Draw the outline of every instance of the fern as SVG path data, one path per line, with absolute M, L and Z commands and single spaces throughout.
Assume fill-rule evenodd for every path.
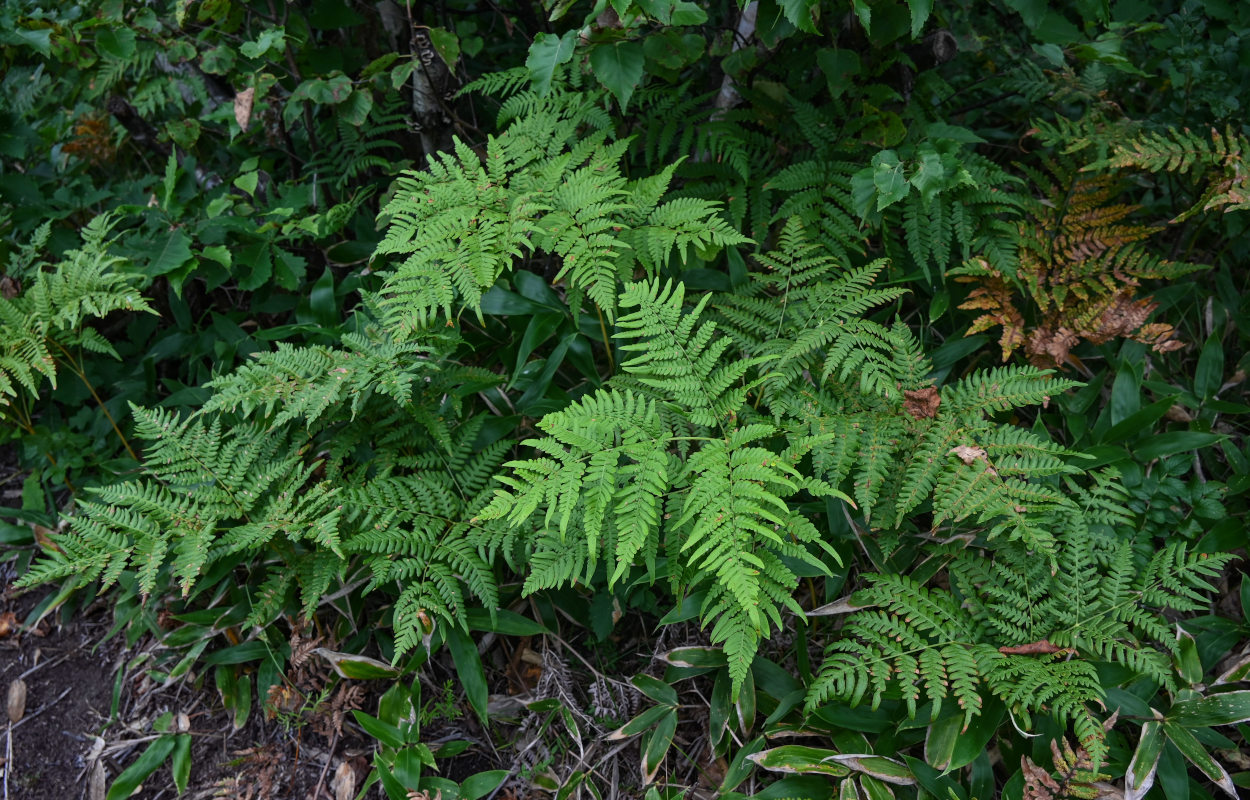
M 137 277 L 117 270 L 126 260 L 109 253 L 109 235 L 115 222 L 109 215 L 94 217 L 82 230 L 82 247 L 68 251 L 50 272 L 40 268 L 45 265 L 35 262 L 37 252 L 47 241 L 49 226 L 41 226 L 31 243 L 22 249 L 13 266 L 15 274 L 28 271 L 29 286 L 23 293 L 11 299 L 0 297 L 0 416 L 12 402 L 20 387 L 35 396 L 43 378 L 56 388 L 59 362 L 77 371 L 77 349 L 118 358 L 113 346 L 88 323 L 119 311 L 155 312 L 138 290 Z
M 1105 733 L 1090 708 L 1104 698 L 1093 662 L 1106 661 L 1119 664 L 1174 689 L 1170 655 L 1178 645 L 1162 609 L 1194 610 L 1204 605 L 1203 595 L 1231 556 L 1189 554 L 1179 542 L 1143 561 L 1130 541 L 1095 531 L 1079 503 L 1049 516 L 1056 530 L 1057 566 L 1053 567 L 1018 543 L 996 546 L 990 554 L 969 549 L 952 563 L 953 591 L 931 589 L 899 574 L 872 576 L 870 585 L 849 598 L 854 608 L 841 637 L 827 648 L 825 663 L 808 696 L 809 708 L 836 696 L 858 703 L 866 694 L 876 704 L 897 684 L 912 716 L 921 697 L 934 703 L 933 716 L 949 694 L 958 700 L 966 726 L 979 712 L 986 694 L 1000 698 L 1028 725 L 1029 714 L 1041 712 L 1074 726 L 1082 745 L 1096 761 L 1106 756 Z M 1105 480 L 1090 490 L 1069 484 L 1068 493 L 1089 508 L 1105 508 L 1113 515 L 1093 514 L 1104 523 L 1129 523 L 1113 484 Z
M 517 259 L 543 252 L 559 259 L 556 280 L 566 280 L 572 292 L 571 305 L 576 309 L 584 295 L 614 320 L 618 285 L 632 276 L 635 263 L 654 275 L 675 248 L 684 261 L 691 246 L 728 246 L 748 241 L 718 218 L 715 204 L 685 200 L 658 201 L 668 181 L 664 175 L 633 185 L 621 173 L 619 162 L 628 141 L 609 142 L 606 130 L 577 139 L 584 110 L 572 102 L 546 100 L 488 142 L 484 158 L 460 141 L 454 153 L 432 158 L 428 172 L 409 172 L 397 182 L 398 192 L 382 211 L 391 223 L 376 253 L 401 255 L 405 260 L 388 278 L 382 306 L 386 326 L 406 332 L 425 328 L 437 312 L 450 319 L 464 307 L 476 310 L 481 297 Z

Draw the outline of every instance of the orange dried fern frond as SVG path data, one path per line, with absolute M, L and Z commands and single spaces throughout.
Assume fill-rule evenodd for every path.
M 959 281 L 978 283 L 960 308 L 985 312 L 972 323 L 969 335 L 1002 326 L 1000 343 L 1005 361 L 1021 346 L 1032 363 L 1048 368 L 1070 363 L 1070 350 L 1082 341 L 1100 344 L 1120 337 L 1148 343 L 1155 351 L 1164 352 L 1182 347 L 1171 325 L 1146 321 L 1158 305 L 1137 294 L 1143 280 L 1175 278 L 1204 267 L 1170 260 L 1149 251 L 1148 242 L 1166 227 L 1131 222 L 1141 207 L 1117 201 L 1123 187 L 1114 174 L 1092 174 L 1051 162 L 1046 173 L 1033 173 L 1033 182 L 1044 194 L 1024 207 L 1025 217 L 1017 223 L 1020 245 L 1013 281 L 1000 268 L 984 259 L 971 259 L 959 272 Z M 1037 309 L 1033 327 L 1026 326 L 1024 310 Z

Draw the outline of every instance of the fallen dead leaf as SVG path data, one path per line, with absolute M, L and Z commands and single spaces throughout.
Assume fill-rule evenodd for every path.
M 246 132 L 249 126 L 253 109 L 255 92 L 255 88 L 248 88 L 236 93 L 233 104 L 235 118 L 237 123 L 242 131 Z
M 940 394 L 937 388 L 932 385 L 921 389 L 904 391 L 904 410 L 915 419 L 922 419 L 936 417 L 941 400 Z
M 964 445 L 960 445 L 953 448 L 950 452 L 959 457 L 965 464 L 970 465 L 979 460 L 985 460 L 987 456 L 986 450 L 982 448 Z
M 349 761 L 344 761 L 339 764 L 330 785 L 336 800 L 350 800 L 355 796 L 356 786 L 356 775 Z
M 9 685 L 7 697 L 7 712 L 10 722 L 15 723 L 19 722 L 24 715 L 27 697 L 27 687 L 24 680 L 16 678 Z
M 0 638 L 5 638 L 12 634 L 18 625 L 15 614 L 10 611 L 0 614 Z
M 103 763 L 97 759 L 92 767 L 88 782 L 88 800 L 105 800 L 106 792 L 107 777 Z

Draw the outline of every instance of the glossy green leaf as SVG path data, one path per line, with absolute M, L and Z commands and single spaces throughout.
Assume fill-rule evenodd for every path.
M 855 771 L 864 773 L 879 780 L 898 785 L 910 786 L 916 784 L 916 778 L 910 769 L 902 762 L 881 756 L 869 754 L 837 754 L 831 757 L 832 761 L 846 766 Z
M 1250 721 L 1250 690 L 1243 690 L 1210 695 L 1203 697 L 1174 703 L 1166 714 L 1167 721 L 1182 726 L 1192 728 L 1235 724 Z
M 1125 800 L 1141 800 L 1154 784 L 1159 759 L 1162 753 L 1165 740 L 1161 721 L 1150 721 L 1143 725 L 1141 737 L 1125 774 Z
M 358 710 L 353 710 L 353 715 L 358 723 L 366 732 L 380 743 L 388 747 L 397 749 L 403 747 L 405 743 L 405 738 L 399 728 Z
M 1207 777 L 1236 800 L 1239 796 L 1228 772 L 1206 749 L 1188 729 L 1166 719 L 1162 724 L 1166 736 L 1188 761 Z
M 647 740 L 643 748 L 641 764 L 643 783 L 648 784 L 653 782 L 671 745 L 677 723 L 677 714 L 675 710 L 671 710 L 667 715 L 661 718 Z
M 865 774 L 859 776 L 859 783 L 863 796 L 867 800 L 895 800 L 895 794 L 889 783 Z
M 761 768 L 774 772 L 797 774 L 818 774 L 834 777 L 844 777 L 850 775 L 851 770 L 834 759 L 839 755 L 836 751 L 800 745 L 783 745 L 751 754 L 747 758 Z
M 1190 685 L 1201 683 L 1203 671 L 1196 641 L 1194 637 L 1178 625 L 1176 629 L 1177 637 L 1177 647 L 1173 657 L 1174 664 L 1180 677 Z

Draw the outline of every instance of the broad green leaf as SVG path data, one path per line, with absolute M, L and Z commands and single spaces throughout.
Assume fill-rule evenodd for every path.
M 932 0 L 906 0 L 908 5 L 911 17 L 911 37 L 918 38 L 922 32 L 930 14 L 932 9 Z
M 916 779 L 911 770 L 904 763 L 886 757 L 869 754 L 836 754 L 830 757 L 832 761 L 846 766 L 855 771 L 864 773 L 884 782 L 906 786 L 915 785 Z
M 1125 774 L 1125 800 L 1141 800 L 1153 786 L 1159 761 L 1165 741 L 1161 721 L 1150 721 L 1143 725 L 1141 737 Z
M 369 89 L 361 87 L 354 90 L 343 103 L 338 106 L 338 114 L 351 125 L 358 127 L 364 125 L 373 107 L 373 94 Z
M 271 58 L 276 58 L 286 51 L 285 33 L 284 29 L 280 27 L 265 29 L 254 41 L 245 42 L 239 46 L 239 52 L 249 58 L 261 58 L 267 56 Z
M 548 628 L 530 618 L 506 609 L 498 609 L 492 614 L 487 609 L 473 608 L 466 611 L 466 622 L 469 630 L 486 631 L 511 636 L 541 636 L 551 632 Z
M 754 671 L 747 671 L 734 702 L 734 707 L 739 729 L 744 736 L 749 736 L 753 728 L 756 714 L 756 695 L 754 675 Z
M 553 34 L 543 33 L 536 34 L 526 61 L 526 66 L 530 73 L 533 89 L 541 95 L 546 95 L 550 90 L 554 74 L 558 66 L 572 59 L 578 34 L 576 30 L 572 30 L 558 37 Z
M 938 153 L 930 149 L 920 154 L 919 163 L 909 182 L 918 190 L 926 204 L 948 185 L 946 170 Z
M 179 227 L 156 237 L 152 241 L 152 258 L 144 272 L 151 277 L 156 277 L 168 274 L 177 270 L 194 257 L 190 248 L 191 240 Z
M 820 16 L 820 0 L 777 0 L 787 20 L 800 30 L 810 33 L 819 33 L 818 25 Z
M 592 70 L 598 79 L 617 99 L 622 110 L 625 110 L 634 90 L 642 80 L 644 72 L 645 56 L 641 42 L 625 41 L 621 42 L 597 44 L 590 52 L 590 63 Z
M 1203 671 L 1195 638 L 1178 625 L 1176 629 L 1177 639 L 1177 647 L 1173 659 L 1174 665 L 1181 678 L 1191 686 L 1200 683 L 1203 675 Z
M 1192 431 L 1174 431 L 1153 436 L 1134 448 L 1134 455 L 1140 460 L 1147 461 L 1180 453 L 1199 449 L 1214 444 L 1224 438 L 1221 434 Z
M 200 120 L 190 119 L 175 120 L 165 126 L 165 131 L 169 134 L 169 138 L 174 140 L 174 144 L 188 151 L 200 138 Z
M 133 56 L 136 50 L 136 35 L 134 30 L 126 27 L 102 28 L 96 37 L 96 48 L 102 53 L 120 61 L 128 60 Z
M 661 766 L 671 744 L 677 726 L 677 715 L 676 710 L 670 710 L 668 714 L 659 721 L 647 740 L 642 753 L 641 768 L 644 785 L 653 782 Z
M 885 150 L 878 153 L 872 160 L 873 170 L 873 184 L 877 192 L 876 210 L 881 211 L 906 197 L 911 187 L 905 175 L 905 167 L 893 150 Z
M 187 790 L 192 762 L 191 755 L 192 735 L 184 733 L 177 736 L 175 746 L 171 760 L 171 772 L 177 792 L 181 794 Z
M 366 732 L 380 743 L 391 748 L 400 748 L 404 746 L 405 739 L 399 728 L 358 710 L 353 710 L 353 715 L 358 723 Z
M 949 716 L 933 722 L 928 726 L 924 744 L 924 760 L 933 767 L 944 772 L 950 770 L 953 758 L 954 750 L 962 729 L 963 716 Z
M 465 691 L 468 701 L 484 725 L 488 725 L 487 707 L 489 691 L 484 671 L 476 645 L 468 634 L 456 627 L 450 625 L 446 630 L 446 641 L 453 658 L 459 680 Z
M 1194 376 L 1194 393 L 1203 400 L 1210 400 L 1217 394 L 1223 382 L 1224 354 L 1221 341 L 1219 335 L 1211 335 L 1204 345 L 1196 366 Z
M 662 653 L 656 656 L 670 665 L 681 667 L 708 668 L 726 667 L 727 660 L 721 648 L 701 646 L 676 648 Z
M 311 652 L 326 660 L 340 677 L 361 680 L 372 680 L 392 678 L 396 677 L 399 673 L 397 669 L 389 664 L 366 656 L 334 651 L 318 647 Z
M 21 28 L 6 30 L 0 30 L 0 44 L 29 47 L 47 58 L 51 55 L 51 28 L 31 29 Z
M 865 800 L 895 800 L 895 794 L 893 790 L 887 782 L 874 778 L 866 774 L 859 776 L 859 783 Z
M 783 745 L 748 755 L 748 759 L 760 767 L 773 772 L 796 774 L 818 774 L 834 777 L 844 777 L 850 775 L 851 769 L 834 761 L 834 757 L 839 755 L 836 751 L 800 745 Z
M 641 692 L 653 701 L 675 708 L 678 704 L 677 692 L 672 686 L 649 675 L 640 674 L 631 678 L 631 683 Z
M 1231 664 L 1211 685 L 1216 686 L 1232 683 L 1242 682 L 1250 679 L 1250 653 L 1245 653 Z
M 674 5 L 670 21 L 673 26 L 693 26 L 705 24 L 708 19 L 708 14 L 698 3 L 687 0 L 678 0 Z
M 1169 722 L 1189 728 L 1229 725 L 1250 721 L 1250 689 L 1210 695 L 1203 697 L 1174 703 L 1165 715 Z
M 174 749 L 176 736 L 160 736 L 153 741 L 136 760 L 120 773 L 108 790 L 105 800 L 123 800 L 130 797 L 144 780 L 162 765 Z
M 432 45 L 449 69 L 454 70 L 459 59 L 461 50 L 459 38 L 455 33 L 440 27 L 435 27 L 428 30 Z
M 606 741 L 615 741 L 637 735 L 651 728 L 666 714 L 673 710 L 668 706 L 662 705 L 653 707 L 641 713 L 622 726 L 605 737 Z
M 511 773 L 506 770 L 491 770 L 474 774 L 463 780 L 460 785 L 460 794 L 461 800 L 478 800 L 492 793 Z
M 1208 778 L 1223 789 L 1236 800 L 1239 795 L 1226 769 L 1215 759 L 1189 730 L 1166 719 L 1162 724 L 1167 737 L 1182 755 Z
M 860 57 L 855 51 L 848 49 L 821 49 L 816 56 L 817 64 L 824 75 L 829 91 L 833 98 L 838 98 L 848 89 L 854 87 L 854 78 L 862 72 Z

